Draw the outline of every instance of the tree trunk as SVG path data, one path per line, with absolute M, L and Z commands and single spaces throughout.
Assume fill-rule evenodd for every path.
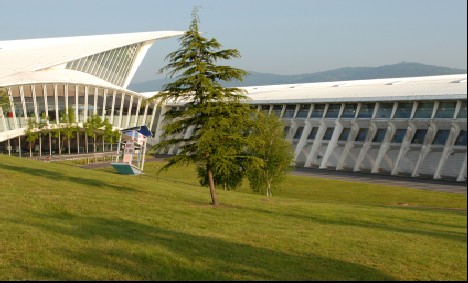
M 214 206 L 218 206 L 219 204 L 217 198 L 217 196 L 215 190 L 215 186 L 213 176 L 211 169 L 207 166 L 208 177 L 209 181 L 209 185 L 212 202 L 211 204 Z
M 43 134 L 39 133 L 39 156 L 42 156 L 42 135 Z
M 70 143 L 70 136 L 68 139 L 68 154 L 70 155 L 71 154 Z

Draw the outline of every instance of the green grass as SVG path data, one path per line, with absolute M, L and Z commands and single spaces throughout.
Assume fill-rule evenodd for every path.
M 82 169 L 69 163 L 41 162 L 0 155 L 0 280 L 467 280 L 467 236 L 466 195 L 294 176 L 289 176 L 272 198 L 249 193 L 247 183 L 238 191 L 217 191 L 221 206 L 214 209 L 210 204 L 209 189 L 198 186 L 193 168 L 178 168 L 162 174 L 156 179 L 155 172 L 163 163 L 146 162 L 144 176 L 124 176 L 116 174 L 111 167 L 98 170 Z

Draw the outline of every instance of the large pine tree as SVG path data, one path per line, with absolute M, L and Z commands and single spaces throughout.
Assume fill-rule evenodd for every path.
M 173 103 L 182 107 L 174 107 L 165 114 L 165 125 L 162 140 L 155 148 L 159 149 L 179 145 L 179 153 L 170 158 L 168 164 L 162 169 L 166 169 L 175 165 L 185 165 L 193 163 L 202 168 L 199 172 L 204 172 L 205 176 L 199 176 L 201 180 L 207 180 L 210 190 L 212 205 L 217 206 L 218 202 L 215 190 L 215 175 L 224 172 L 234 172 L 239 165 L 239 157 L 242 153 L 242 145 L 248 142 L 247 132 L 250 109 L 246 102 L 247 98 L 242 90 L 238 88 L 223 88 L 220 81 L 242 80 L 247 73 L 243 70 L 224 65 L 219 65 L 220 61 L 240 57 L 239 51 L 235 49 L 222 50 L 221 45 L 215 38 L 208 39 L 199 34 L 199 20 L 196 7 L 192 14 L 192 20 L 188 31 L 179 39 L 180 45 L 179 49 L 167 55 L 168 65 L 160 69 L 160 73 L 168 72 L 168 76 L 176 80 L 165 85 L 162 91 L 154 97 L 162 103 Z M 191 134 L 187 138 L 185 134 L 188 129 Z

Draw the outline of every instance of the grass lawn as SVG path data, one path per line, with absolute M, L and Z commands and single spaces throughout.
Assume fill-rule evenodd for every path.
M 144 176 L 125 176 L 116 174 L 112 168 L 95 170 L 79 168 L 70 163 L 42 162 L 0 155 L 0 280 L 342 280 L 467 280 L 467 232 L 466 195 L 296 176 L 289 176 L 279 191 L 274 192 L 271 198 L 250 193 L 246 184 L 238 191 L 217 191 L 221 206 L 216 208 L 211 207 L 208 188 L 198 186 L 194 169 L 182 167 L 165 172 L 156 178 L 155 170 L 163 164 L 159 162 L 146 162 Z

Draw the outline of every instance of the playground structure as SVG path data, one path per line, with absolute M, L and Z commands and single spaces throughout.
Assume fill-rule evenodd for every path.
M 116 155 L 116 162 L 111 163 L 112 167 L 120 174 L 131 175 L 136 175 L 143 174 L 144 163 L 145 159 L 147 137 L 153 135 L 146 125 L 140 125 L 142 126 L 133 127 L 121 130 L 121 136 L 117 150 Z M 118 162 L 120 157 L 122 157 L 122 162 Z M 121 152 L 122 148 L 123 144 L 123 152 Z

